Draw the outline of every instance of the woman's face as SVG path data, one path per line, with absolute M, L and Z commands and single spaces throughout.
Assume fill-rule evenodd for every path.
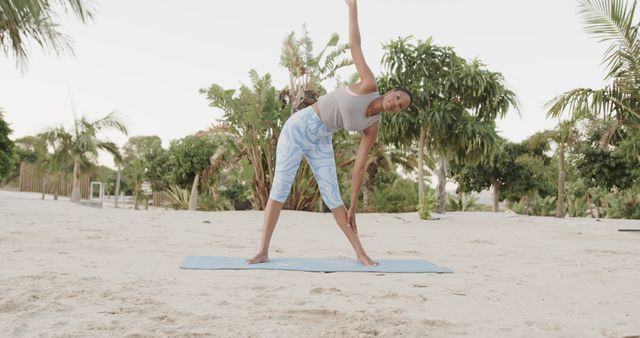
M 410 99 L 409 95 L 405 92 L 400 90 L 393 90 L 384 95 L 383 100 L 383 107 L 385 112 L 399 112 L 407 108 L 410 103 Z

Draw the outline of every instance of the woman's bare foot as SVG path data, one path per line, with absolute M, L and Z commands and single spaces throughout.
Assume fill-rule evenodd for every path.
M 250 259 L 248 259 L 245 261 L 249 264 L 254 264 L 267 262 L 269 261 L 268 254 L 264 253 L 266 254 L 259 254 L 254 257 Z
M 366 255 L 358 257 L 358 261 L 362 264 L 366 266 L 375 266 L 379 265 L 379 263 L 374 261 L 367 256 Z

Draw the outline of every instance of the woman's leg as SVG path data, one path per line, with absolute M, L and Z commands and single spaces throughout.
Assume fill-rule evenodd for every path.
M 279 137 L 276 152 L 276 164 L 274 178 L 272 184 L 268 202 L 264 212 L 263 229 L 260 248 L 257 254 L 253 258 L 245 260 L 247 263 L 254 264 L 268 261 L 268 252 L 271 239 L 280 214 L 281 209 L 289 194 L 302 158 L 302 151 L 298 144 L 299 141 L 295 139 L 294 129 L 299 128 L 300 121 L 299 116 L 292 116 L 285 124 Z
M 364 249 L 356 233 L 354 232 L 352 227 L 348 227 L 347 216 L 347 212 L 340 194 L 337 177 L 337 173 L 331 137 L 330 134 L 314 147 L 309 148 L 305 150 L 305 155 L 318 184 L 323 199 L 325 203 L 332 211 L 335 221 L 346 236 L 355 251 L 358 261 L 363 264 L 369 266 L 374 266 L 378 264 L 369 258 Z
M 268 251 L 271 239 L 281 211 L 283 203 L 276 201 L 272 199 L 269 199 L 266 208 L 264 212 L 263 229 L 260 248 L 256 256 L 252 258 L 247 260 L 247 263 L 253 264 L 260 263 L 268 261 Z
M 333 209 L 332 208 L 332 212 L 335 220 L 351 244 L 356 253 L 357 258 L 360 263 L 367 266 L 375 266 L 379 264 L 372 260 L 366 253 L 357 235 L 354 231 L 352 227 L 348 227 L 347 216 L 347 211 L 344 205 L 341 206 Z

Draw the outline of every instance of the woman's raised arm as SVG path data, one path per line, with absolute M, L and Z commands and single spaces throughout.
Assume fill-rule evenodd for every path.
M 363 53 L 361 45 L 361 38 L 359 29 L 357 8 L 357 4 L 356 0 L 346 0 L 349 7 L 349 44 L 352 57 L 354 63 L 358 74 L 360 78 L 360 83 L 356 84 L 355 88 L 358 94 L 366 94 L 377 90 L 377 86 L 375 81 L 375 77 L 366 62 Z

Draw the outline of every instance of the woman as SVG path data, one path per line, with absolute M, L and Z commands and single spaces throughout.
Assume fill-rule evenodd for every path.
M 360 82 L 338 89 L 319 98 L 316 103 L 293 114 L 286 122 L 279 137 L 277 147 L 275 176 L 265 212 L 260 250 L 256 256 L 246 261 L 251 264 L 267 262 L 269 244 L 283 204 L 288 196 L 301 160 L 304 154 L 318 183 L 325 204 L 330 208 L 337 223 L 347 237 L 354 249 L 359 262 L 370 267 L 378 264 L 368 257 L 357 236 L 356 207 L 369 152 L 376 138 L 381 112 L 396 113 L 410 106 L 412 99 L 410 93 L 403 89 L 392 90 L 383 96 L 379 95 L 374 75 L 366 63 L 361 47 L 361 41 L 357 18 L 357 7 L 356 0 L 346 0 L 349 7 L 349 41 L 352 58 L 360 78 Z M 352 175 L 352 187 L 350 209 L 346 209 L 340 195 L 332 143 L 332 133 L 339 129 L 346 129 L 350 131 L 363 131 L 363 136 L 357 154 Z

